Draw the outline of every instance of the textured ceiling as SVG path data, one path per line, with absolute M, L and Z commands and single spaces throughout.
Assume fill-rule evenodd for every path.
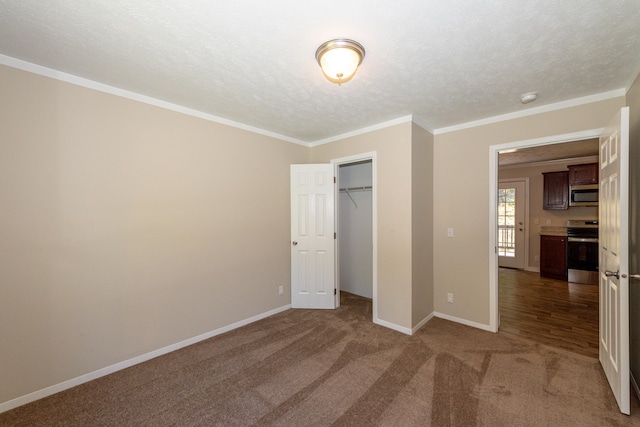
M 628 87 L 640 69 L 640 0 L 401 0 L 393 2 L 378 0 L 325 0 L 319 3 L 296 0 L 249 0 L 227 1 L 195 0 L 56 0 L 0 0 L 0 50 L 1 54 L 273 132 L 303 142 L 317 141 L 409 115 L 430 130 Z M 325 80 L 314 58 L 315 49 L 325 41 L 337 37 L 353 38 L 365 46 L 367 56 L 353 80 L 339 87 Z M 527 91 L 539 91 L 538 101 L 522 106 L 518 96 Z

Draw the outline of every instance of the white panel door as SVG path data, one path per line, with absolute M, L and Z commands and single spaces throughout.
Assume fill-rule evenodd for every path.
M 304 165 L 291 165 L 291 303 L 293 308 L 335 309 L 335 280 L 335 222 L 334 207 L 335 199 L 334 166 L 330 164 L 306 164 Z
M 521 269 L 525 269 L 525 247 L 526 235 L 525 222 L 526 192 L 526 181 L 518 180 L 516 181 L 499 181 L 498 209 L 498 244 L 499 266 L 504 267 Z
M 599 359 L 621 411 L 626 414 L 630 413 L 629 339 L 628 220 L 628 190 L 629 110 L 626 106 L 613 119 L 600 138 L 600 202 L 599 215 L 600 223 L 599 236 L 600 256 L 599 260 L 600 294 Z

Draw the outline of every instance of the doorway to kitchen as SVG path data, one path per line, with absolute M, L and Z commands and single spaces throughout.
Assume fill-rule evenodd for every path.
M 580 133 L 575 139 L 569 136 L 565 140 L 555 141 L 551 139 L 543 144 L 533 144 L 496 151 L 497 175 L 495 202 L 495 227 L 496 256 L 493 260 L 496 270 L 495 282 L 497 319 L 496 330 L 520 335 L 546 344 L 564 348 L 582 354 L 597 358 L 598 344 L 598 294 L 596 288 L 540 276 L 541 242 L 541 230 L 549 228 L 566 230 L 566 223 L 569 218 L 597 217 L 597 208 L 586 207 L 548 211 L 543 208 L 543 174 L 550 171 L 567 170 L 567 165 L 579 162 L 597 162 L 598 145 L 596 140 L 591 142 L 592 148 L 583 140 L 592 138 L 583 138 Z M 530 236 L 524 268 L 516 270 L 504 261 L 504 254 L 508 254 L 510 249 L 509 233 L 519 225 L 519 221 L 509 218 L 515 208 L 515 191 L 510 192 L 508 182 L 528 179 L 527 217 L 524 222 L 524 232 Z M 501 238 L 501 234 L 506 234 L 507 238 Z

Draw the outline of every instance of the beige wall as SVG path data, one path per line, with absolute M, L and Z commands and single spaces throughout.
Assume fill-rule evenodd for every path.
M 377 265 L 377 299 L 379 319 L 409 330 L 433 312 L 433 135 L 415 124 L 408 122 L 402 124 L 322 145 L 312 148 L 311 162 L 318 163 L 375 151 L 377 164 L 377 181 L 373 183 L 377 190 Z
M 598 207 L 572 207 L 566 210 L 543 210 L 543 172 L 567 171 L 567 165 L 572 164 L 584 163 L 584 160 L 576 162 L 570 162 L 514 167 L 499 168 L 499 179 L 529 178 L 529 246 L 527 267 L 535 269 L 539 268 L 540 242 L 540 231 L 542 226 L 565 226 L 568 219 L 598 219 Z
M 13 69 L 0 65 L 0 213 L 0 403 L 289 304 L 290 267 L 289 248 L 289 164 L 308 162 L 307 148 Z M 285 296 L 277 296 L 277 285 L 285 285 Z
M 602 127 L 624 102 L 624 97 L 568 109 L 434 136 L 409 122 L 310 149 L 99 92 L 0 66 L 0 212 L 0 349 L 0 403 L 289 304 L 290 275 L 289 242 L 289 164 L 324 161 L 373 151 L 377 152 L 378 319 L 409 329 L 433 311 L 486 325 L 489 321 L 488 153 L 490 145 Z M 446 239 L 446 227 L 455 227 L 455 239 Z M 638 82 L 628 97 L 637 105 Z M 455 293 L 455 304 L 446 304 L 446 292 Z M 285 285 L 285 296 L 277 296 L 277 286 Z
M 377 189 L 377 265 L 377 298 L 379 319 L 406 328 L 411 328 L 412 267 L 411 224 L 411 156 L 412 142 L 411 138 L 412 124 L 409 122 L 311 148 L 311 163 L 329 162 L 334 159 L 375 151 L 377 164 L 377 180 L 373 184 Z
M 556 135 L 604 127 L 619 108 L 624 105 L 624 97 L 611 99 L 560 110 L 442 134 L 435 134 L 434 163 L 434 270 L 435 278 L 434 301 L 436 312 L 489 326 L 489 181 L 489 147 L 493 145 Z M 454 227 L 455 238 L 447 238 L 446 227 Z M 446 303 L 446 293 L 453 293 L 455 304 Z
M 412 130 L 412 155 L 411 159 L 412 181 L 412 314 L 412 327 L 414 327 L 434 311 L 433 300 L 433 197 L 433 135 L 413 123 Z
M 630 225 L 629 248 L 630 252 L 629 269 L 631 274 L 640 274 L 640 166 L 640 74 L 628 92 L 626 98 L 630 111 L 630 202 L 630 214 L 629 219 Z M 636 382 L 640 381 L 640 280 L 631 278 L 629 282 L 630 310 L 630 369 Z

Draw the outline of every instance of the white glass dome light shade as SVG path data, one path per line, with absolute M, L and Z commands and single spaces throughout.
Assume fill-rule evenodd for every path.
M 364 48 L 358 43 L 352 40 L 344 39 L 335 39 L 327 42 L 320 46 L 316 52 L 316 58 L 323 71 L 326 78 L 333 83 L 341 84 L 348 81 L 353 77 L 365 54 Z
M 325 75 L 332 81 L 345 82 L 352 78 L 360 62 L 360 57 L 357 52 L 349 48 L 336 48 L 325 53 L 320 59 L 321 67 Z

